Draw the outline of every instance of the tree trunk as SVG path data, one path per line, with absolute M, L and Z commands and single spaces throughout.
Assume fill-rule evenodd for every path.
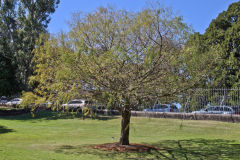
M 129 145 L 129 133 L 130 123 L 131 111 L 127 109 L 123 109 L 125 110 L 122 110 L 121 115 L 122 115 L 121 128 L 121 135 L 119 143 L 121 145 Z

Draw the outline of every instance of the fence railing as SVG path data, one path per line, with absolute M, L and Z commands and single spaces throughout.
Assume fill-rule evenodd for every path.
M 180 112 L 188 113 L 211 114 L 240 114 L 240 89 L 238 88 L 231 89 L 225 88 L 219 88 L 203 89 L 199 88 L 201 89 L 193 89 L 189 90 L 184 93 L 163 99 L 159 99 L 158 102 L 160 104 L 175 104 Z

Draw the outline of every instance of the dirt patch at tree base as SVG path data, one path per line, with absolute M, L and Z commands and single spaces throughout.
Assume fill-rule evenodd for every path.
M 125 145 L 121 145 L 118 143 L 108 143 L 106 144 L 102 144 L 93 146 L 94 149 L 97 149 L 105 151 L 109 151 L 126 152 L 148 152 L 152 150 L 160 150 L 160 149 L 154 146 L 152 146 L 144 144 L 135 144 Z

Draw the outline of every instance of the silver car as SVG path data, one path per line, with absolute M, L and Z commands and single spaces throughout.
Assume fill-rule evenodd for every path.
M 235 114 L 235 112 L 232 107 L 226 106 L 211 106 L 204 109 L 199 110 L 201 111 L 195 111 L 191 113 L 200 114 Z
M 13 106 L 20 105 L 22 101 L 22 99 L 20 98 L 15 98 L 6 103 L 6 105 Z
M 154 104 L 156 105 L 152 106 L 153 107 L 149 109 L 145 109 L 142 111 L 147 112 L 179 112 L 178 108 L 174 105 L 172 104 Z
M 68 107 L 70 109 L 74 109 L 86 107 L 87 105 L 91 104 L 91 101 L 86 100 L 82 99 L 75 99 L 70 101 L 66 104 L 61 105 L 64 107 Z

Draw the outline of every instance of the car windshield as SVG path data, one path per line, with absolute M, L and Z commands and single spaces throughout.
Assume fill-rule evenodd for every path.
M 165 109 L 169 107 L 166 105 L 155 105 L 154 104 L 153 109 Z
M 228 112 L 232 111 L 231 108 L 226 107 L 222 108 L 225 110 L 223 111 L 230 111 Z
M 223 111 L 223 107 L 217 107 L 213 110 L 216 111 Z
M 81 104 L 83 102 L 81 101 L 71 101 L 67 104 Z
M 212 111 L 216 108 L 214 107 L 210 107 L 205 110 L 206 111 Z
M 85 104 L 93 104 L 93 102 L 91 101 L 85 101 Z

